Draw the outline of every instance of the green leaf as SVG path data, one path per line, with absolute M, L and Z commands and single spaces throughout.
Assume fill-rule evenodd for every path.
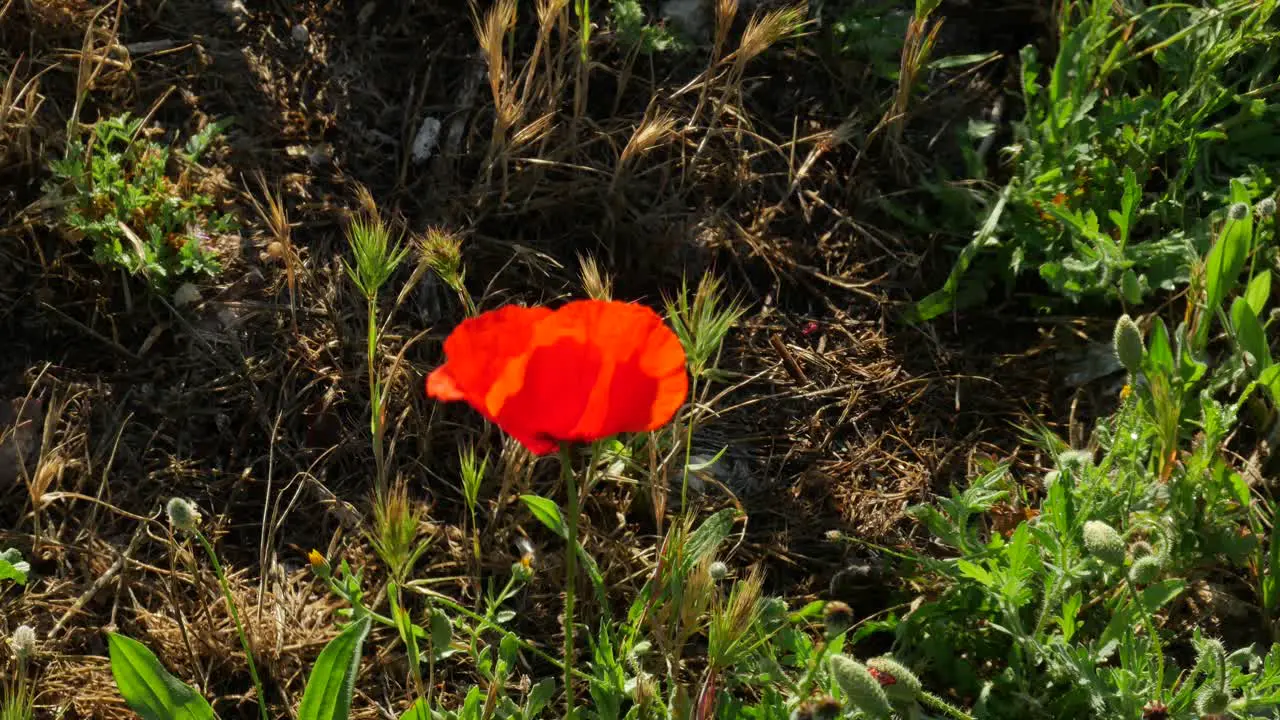
M 1182 580 L 1177 578 L 1171 578 L 1145 587 L 1139 595 L 1141 603 L 1148 613 L 1155 613 L 1183 592 L 1187 584 Z
M 437 658 L 450 649 L 452 641 L 452 624 L 450 618 L 443 611 L 436 609 L 431 614 L 430 618 L 431 638 L 433 653 Z
M 399 720 L 432 720 L 432 715 L 424 699 L 419 698 L 402 715 L 401 713 Z
M 557 682 L 552 678 L 547 678 L 533 685 L 529 692 L 525 704 L 523 715 L 526 720 L 533 720 L 541 715 L 542 711 L 550 701 L 557 688 Z
M 1269 299 L 1271 280 L 1271 274 L 1269 270 L 1263 270 L 1252 278 L 1245 293 L 1246 300 L 1256 316 L 1262 317 L 1266 305 Z
M 913 306 L 906 315 L 906 321 L 914 323 L 927 321 L 946 313 L 954 306 L 957 295 L 961 288 L 961 281 L 979 252 L 992 243 L 999 224 L 1000 219 L 1009 200 L 1013 187 L 1011 183 L 1005 187 L 974 237 L 962 250 L 942 288 L 928 295 Z
M 1220 308 L 1227 295 L 1237 283 L 1249 252 L 1252 239 L 1252 214 L 1246 212 L 1242 219 L 1227 219 L 1205 261 L 1206 309 L 1209 313 L 1214 313 Z M 1239 182 L 1232 180 L 1232 194 L 1233 200 L 1239 195 L 1238 188 Z M 1207 337 L 1208 323 L 1204 323 L 1200 331 Z
M 310 674 L 298 712 L 298 720 L 346 720 L 349 713 L 354 684 L 360 661 L 363 642 L 370 629 L 371 619 L 366 615 L 350 625 L 324 648 Z
M 0 580 L 10 580 L 19 585 L 26 585 L 27 575 L 30 569 L 29 563 L 23 561 L 20 551 L 15 548 L 10 548 L 0 552 Z
M 527 494 L 519 496 L 535 517 L 545 526 L 567 542 L 568 534 L 561 511 L 556 503 L 540 496 Z M 592 582 L 598 600 L 603 606 L 608 607 L 607 598 L 603 577 L 595 560 L 586 551 L 579 540 L 577 548 L 580 561 Z
M 1233 302 L 1231 308 L 1231 320 L 1237 342 L 1242 350 L 1251 354 L 1258 364 L 1257 370 L 1264 370 L 1272 364 L 1267 340 L 1263 328 L 1250 304 L 1245 298 L 1237 297 Z
M 1174 356 L 1167 328 L 1161 318 L 1156 318 L 1152 326 L 1150 342 L 1145 359 L 1159 375 L 1171 375 L 1174 369 Z
M 215 716 L 208 702 L 193 689 L 168 673 L 155 655 L 141 643 L 125 636 L 108 632 L 109 655 L 112 673 L 119 691 L 128 706 L 144 720 L 213 720 Z

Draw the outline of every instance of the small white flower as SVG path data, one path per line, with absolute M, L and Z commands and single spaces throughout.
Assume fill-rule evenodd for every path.
M 36 635 L 34 629 L 28 625 L 24 624 L 15 629 L 9 643 L 17 659 L 22 662 L 34 655 L 36 644 Z

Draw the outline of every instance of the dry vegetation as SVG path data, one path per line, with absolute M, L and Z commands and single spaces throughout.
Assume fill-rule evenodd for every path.
M 432 544 L 415 573 L 466 604 L 483 594 L 476 577 L 506 574 L 524 537 L 538 549 L 538 576 L 518 602 L 518 625 L 533 642 L 554 647 L 561 549 L 514 498 L 523 490 L 553 484 L 555 473 L 459 409 L 427 402 L 421 380 L 439 361 L 440 340 L 468 309 L 603 293 L 653 303 L 711 269 L 749 309 L 725 349 L 715 403 L 694 441 L 696 453 L 730 451 L 694 501 L 704 510 L 737 503 L 750 511 L 739 557 L 762 562 L 769 590 L 795 599 L 848 599 L 867 618 L 889 601 L 871 582 L 846 582 L 865 557 L 825 538 L 829 529 L 889 546 L 914 542 L 902 508 L 963 477 L 982 455 L 1036 461 L 1006 424 L 1033 403 L 1061 407 L 1070 399 L 1046 372 L 1059 347 L 1083 344 L 1077 321 L 1028 320 L 936 331 L 893 322 L 903 301 L 934 286 L 946 265 L 928 252 L 954 235 L 904 232 L 883 203 L 926 213 L 931 202 L 914 180 L 954 162 L 936 137 L 985 110 L 1006 69 L 1001 62 L 940 74 L 908 66 L 934 42 L 951 43 L 950 52 L 1006 51 L 1014 41 L 997 35 L 985 46 L 935 20 L 911 27 L 903 76 L 919 75 L 927 90 L 900 89 L 821 49 L 804 6 L 717 1 L 708 45 L 690 54 L 638 55 L 615 42 L 604 23 L 587 42 L 566 0 L 445 7 L 433 2 L 100 2 L 96 0 L 9 0 L 0 6 L 0 480 L 0 547 L 17 546 L 32 563 L 34 581 L 24 593 L 0 589 L 0 636 L 24 622 L 37 628 L 42 654 L 40 716 L 128 718 L 109 673 L 102 629 L 125 629 L 213 699 L 222 717 L 252 716 L 251 683 L 215 579 L 189 546 L 172 540 L 160 508 L 174 494 L 195 500 L 228 567 L 269 694 L 281 715 L 296 704 L 311 661 L 334 632 L 333 601 L 305 566 L 309 548 L 359 565 L 373 556 L 367 534 L 371 485 L 364 302 L 342 269 L 348 218 L 379 212 L 414 249 L 383 299 L 382 372 L 389 376 L 387 476 L 404 479 Z M 56 196 L 41 186 L 72 132 L 125 110 L 146 118 L 156 140 L 181 143 L 217 120 L 234 119 L 187 180 L 239 219 L 239 233 L 215 238 L 222 271 L 179 299 L 94 262 L 60 224 Z M 654 559 L 656 510 L 648 488 L 601 486 L 585 507 L 583 535 L 621 598 L 636 590 Z M 401 647 L 374 641 L 353 713 L 367 719 L 402 710 L 406 693 L 383 679 L 404 676 Z M 460 442 L 489 455 L 493 475 L 481 493 L 481 555 L 475 558 L 457 480 Z M 467 277 L 461 294 L 424 269 L 431 247 L 459 240 Z M 426 160 L 412 154 L 423 118 L 439 119 L 439 144 Z M 442 692 L 456 692 L 472 669 L 460 661 L 443 667 Z M 994 14 L 1014 28 L 1033 17 L 1012 2 Z

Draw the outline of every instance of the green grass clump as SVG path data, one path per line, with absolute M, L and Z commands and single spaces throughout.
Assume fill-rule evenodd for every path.
M 123 115 L 98 121 L 87 135 L 69 140 L 65 157 L 50 164 L 53 176 L 47 190 L 63 204 L 62 222 L 70 234 L 82 236 L 90 245 L 92 258 L 101 265 L 117 266 L 134 275 L 142 275 L 157 290 L 167 287 L 171 279 L 183 275 L 215 275 L 221 266 L 206 242 L 210 235 L 232 232 L 236 226 L 231 216 L 214 210 L 214 200 L 190 188 L 190 173 L 198 159 L 223 127 L 215 123 L 193 138 L 178 152 L 142 136 L 143 119 Z

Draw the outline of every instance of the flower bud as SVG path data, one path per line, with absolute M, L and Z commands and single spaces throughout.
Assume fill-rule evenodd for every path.
M 826 603 L 824 607 L 824 624 L 827 638 L 835 637 L 846 631 L 852 626 L 854 621 L 853 612 L 849 605 L 840 601 L 832 601 Z
M 1228 209 L 1228 215 L 1230 219 L 1238 221 L 1243 220 L 1249 216 L 1249 204 L 1241 202 L 1237 202 L 1230 205 Z
M 1091 520 L 1085 523 L 1083 527 L 1083 539 L 1085 547 L 1089 554 L 1110 565 L 1117 566 L 1124 564 L 1125 548 L 1123 539 L 1116 529 L 1104 522 Z
M 166 512 L 171 525 L 186 532 L 196 532 L 201 520 L 201 515 L 197 507 L 190 501 L 183 498 L 175 497 L 167 502 Z
M 1198 714 L 1202 716 L 1218 716 L 1225 713 L 1230 703 L 1230 696 L 1214 683 L 1204 687 L 1196 696 L 1196 709 Z
M 1130 581 L 1136 585 L 1148 585 L 1156 580 L 1163 568 L 1160 558 L 1154 554 L 1135 559 L 1130 567 L 1128 576 Z
M 890 656 L 884 656 L 866 661 L 868 669 L 880 683 L 890 699 L 899 702 L 911 702 L 917 700 L 923 689 L 920 681 L 916 675 L 903 665 Z
M 533 570 L 530 564 L 522 562 L 517 562 L 512 564 L 511 571 L 513 578 L 520 583 L 526 583 L 533 577 Z
M 9 643 L 13 652 L 20 664 L 25 662 L 34 655 L 36 646 L 36 635 L 34 630 L 31 626 L 23 624 L 17 627 L 14 631 Z
M 1060 472 L 1057 470 L 1051 470 L 1044 475 L 1042 481 L 1042 488 L 1047 493 L 1052 489 L 1053 485 L 1057 483 L 1060 477 Z
M 1141 371 L 1145 350 L 1142 334 L 1136 323 L 1128 314 L 1123 314 L 1117 322 L 1113 334 L 1113 344 L 1116 357 L 1129 373 L 1136 374 Z
M 726 564 L 720 561 L 714 561 L 709 567 L 709 574 L 712 579 L 713 580 L 718 582 L 724 580 L 728 574 L 728 568 Z
M 1273 217 L 1276 213 L 1276 200 L 1270 196 L 1259 201 L 1255 207 L 1255 212 L 1258 217 L 1264 219 Z
M 325 558 L 318 550 L 312 549 L 308 554 L 308 561 L 314 573 L 323 579 L 328 579 L 330 575 L 331 569 L 329 563 Z
M 1153 555 L 1155 551 L 1152 545 L 1148 542 L 1140 540 L 1133 543 L 1129 546 L 1129 551 L 1130 557 L 1136 560 L 1140 558 Z
M 851 703 L 868 715 L 877 718 L 889 717 L 892 709 L 887 696 L 881 685 L 865 666 L 843 655 L 837 654 L 830 658 L 829 664 L 832 675 L 836 682 L 849 699 Z

